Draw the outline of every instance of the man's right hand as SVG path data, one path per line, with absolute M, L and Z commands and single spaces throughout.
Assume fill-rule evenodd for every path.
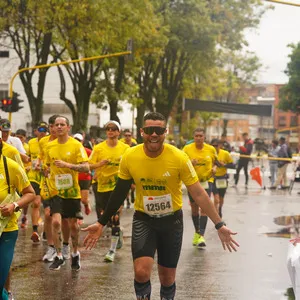
M 85 228 L 80 229 L 83 231 L 87 231 L 88 233 L 84 240 L 84 246 L 85 246 L 87 250 L 89 250 L 93 249 L 96 245 L 96 244 L 102 233 L 103 229 L 104 226 L 98 222 L 95 223 Z

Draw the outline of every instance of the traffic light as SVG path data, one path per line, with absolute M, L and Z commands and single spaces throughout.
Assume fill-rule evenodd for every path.
M 12 110 L 12 99 L 10 98 L 5 98 L 1 100 L 1 107 L 2 111 L 7 112 L 11 112 Z
M 20 100 L 19 98 L 19 94 L 14 92 L 13 91 L 13 96 L 11 106 L 11 111 L 9 112 L 16 112 L 20 110 L 20 109 L 24 107 L 19 105 L 21 104 L 20 103 L 24 102 L 24 100 Z

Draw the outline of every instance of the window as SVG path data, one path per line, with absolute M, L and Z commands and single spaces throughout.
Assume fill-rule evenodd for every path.
M 293 127 L 293 126 L 297 126 L 297 116 L 291 116 L 290 119 L 290 126 Z
M 284 116 L 279 116 L 279 126 L 286 126 L 286 117 Z

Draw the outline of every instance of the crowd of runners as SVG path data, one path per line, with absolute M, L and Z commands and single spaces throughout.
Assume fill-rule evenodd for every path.
M 0 257 L 5 252 L 10 254 L 5 264 L 0 263 L 0 290 L 3 299 L 13 298 L 10 292 L 10 283 L 14 276 L 9 272 L 18 230 L 17 222 L 20 216 L 21 227 L 25 228 L 31 224 L 32 228 L 31 241 L 36 244 L 43 240 L 49 245 L 42 261 L 49 263 L 49 270 L 59 270 L 67 259 L 71 259 L 71 270 L 78 271 L 82 268 L 79 249 L 79 234 L 84 214 L 91 214 L 91 207 L 95 205 L 98 222 L 82 229 L 86 233 L 84 244 L 87 249 L 92 249 L 101 236 L 104 226 L 111 228 L 111 245 L 103 260 L 113 262 L 117 251 L 123 244 L 123 235 L 120 225 L 121 211 L 124 203 L 128 206 L 134 202 L 134 211 L 132 235 L 132 254 L 134 266 L 134 285 L 137 299 L 150 299 L 151 291 L 150 277 L 156 252 L 161 289 L 161 299 L 174 299 L 176 290 L 175 277 L 177 264 L 180 256 L 183 230 L 182 205 L 182 182 L 186 185 L 191 205 L 191 214 L 195 232 L 192 242 L 192 246 L 205 247 L 206 242 L 204 237 L 208 216 L 214 224 L 224 249 L 237 251 L 238 244 L 232 237 L 235 233 L 230 230 L 222 220 L 222 210 L 227 184 L 227 168 L 235 168 L 229 152 L 223 149 L 224 143 L 216 138 L 210 145 L 205 142 L 205 131 L 200 128 L 195 128 L 193 139 L 182 150 L 164 142 L 167 132 L 165 118 L 159 113 L 148 113 L 144 118 L 144 124 L 140 131 L 144 143 L 139 144 L 133 139 L 131 130 L 124 130 L 121 140 L 122 129 L 118 122 L 110 121 L 105 124 L 106 139 L 92 145 L 85 138 L 84 132 L 79 132 L 71 136 L 69 120 L 64 116 L 52 115 L 47 122 L 41 122 L 34 132 L 36 136 L 27 142 L 26 130 L 19 129 L 12 137 L 8 120 L 0 119 L 0 128 L 2 133 L 1 146 L 0 175 L 4 179 L 2 200 L 13 191 L 20 195 L 9 201 L 0 203 L 1 220 L 11 220 L 2 227 L 0 242 Z M 95 203 L 89 203 L 89 189 L 94 191 Z M 39 234 L 38 227 L 43 222 L 43 233 Z M 5 171 L 5 160 L 8 162 L 9 175 Z M 211 192 L 214 196 L 214 201 L 209 200 Z

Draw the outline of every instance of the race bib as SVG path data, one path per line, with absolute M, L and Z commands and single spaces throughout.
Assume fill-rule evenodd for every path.
M 156 196 L 143 196 L 144 209 L 145 213 L 151 216 L 161 216 L 168 215 L 173 213 L 173 208 L 172 199 L 170 194 L 166 194 L 168 195 Z
M 68 189 L 72 187 L 73 187 L 73 182 L 72 175 L 70 174 L 58 174 L 60 175 L 55 175 L 55 184 L 57 189 L 59 190 L 63 190 Z
M 222 189 L 227 188 L 227 180 L 225 179 L 216 179 L 216 186 L 218 189 Z
M 209 186 L 208 181 L 204 181 L 206 182 L 200 182 L 200 184 L 205 190 L 209 189 Z

